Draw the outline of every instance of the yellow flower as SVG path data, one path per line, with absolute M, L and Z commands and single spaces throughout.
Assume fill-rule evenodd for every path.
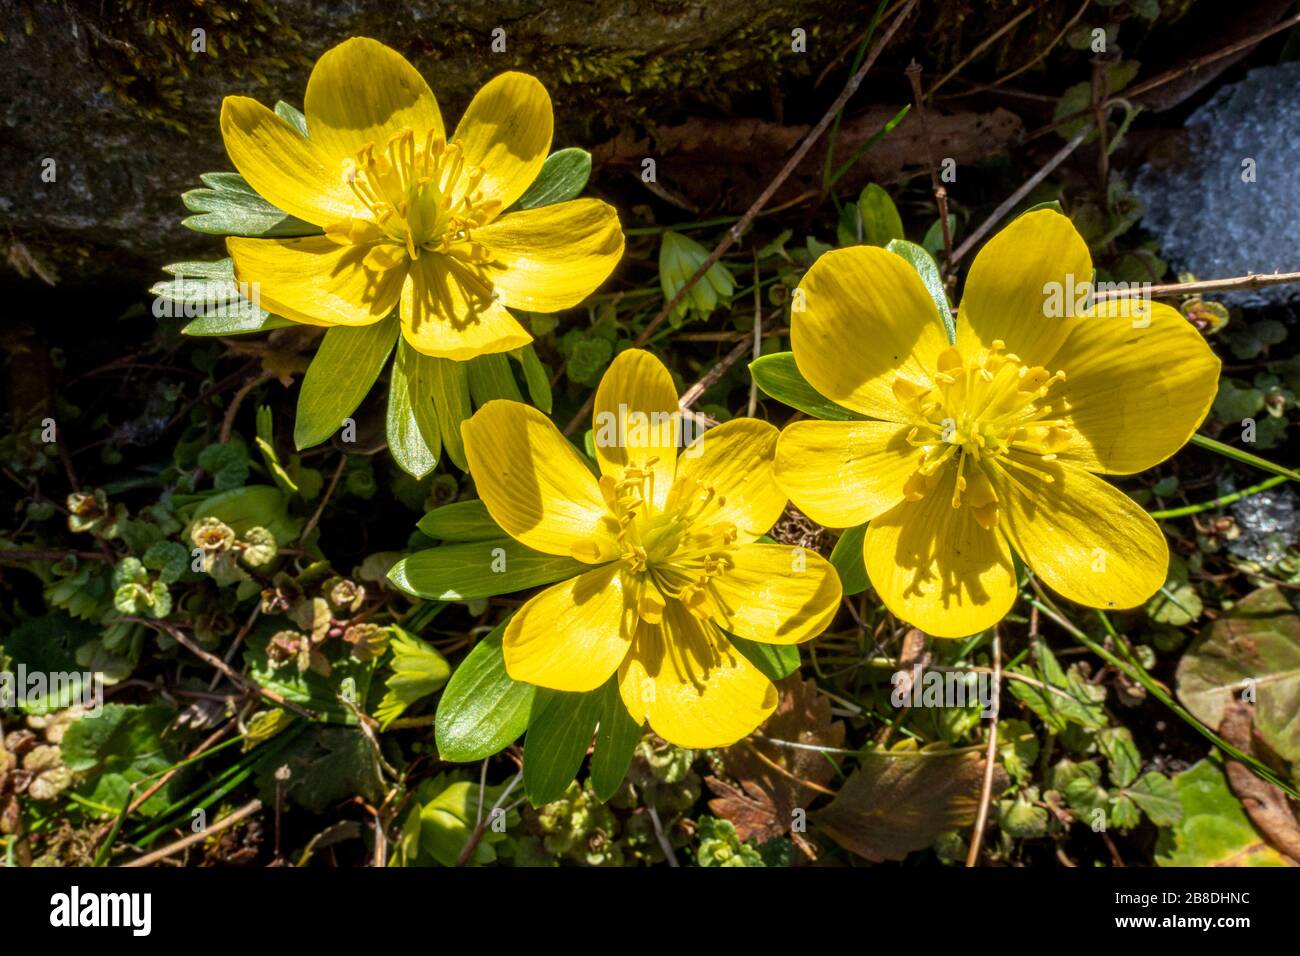
M 742 417 L 715 427 L 676 454 L 681 429 L 677 393 L 667 369 L 647 351 L 629 350 L 616 357 L 596 391 L 593 426 L 600 476 L 598 480 L 578 452 L 539 410 L 500 399 L 483 406 L 462 428 L 471 475 L 490 515 L 503 530 L 527 547 L 551 555 L 570 556 L 590 565 L 590 570 L 537 594 L 510 620 L 502 640 L 507 671 L 514 679 L 561 691 L 584 692 L 599 688 L 616 673 L 622 700 L 633 718 L 680 747 L 727 746 L 754 730 L 776 706 L 773 684 L 729 641 L 726 632 L 757 642 L 794 645 L 818 635 L 832 619 L 842 594 L 836 571 L 819 555 L 783 545 L 756 542 L 780 516 L 787 502 L 772 473 L 778 431 L 768 423 Z
M 525 192 L 540 170 L 551 145 L 553 121 L 550 97 L 538 79 L 514 71 L 497 76 L 479 91 L 449 139 L 437 103 L 424 79 L 400 54 L 372 39 L 352 38 L 323 54 L 308 81 L 304 105 L 309 135 L 306 139 L 272 111 L 248 97 L 226 97 L 221 112 L 221 131 L 232 162 L 255 191 L 279 208 L 323 230 L 323 234 L 291 239 L 228 238 L 237 280 L 255 285 L 263 308 L 297 322 L 324 326 L 362 326 L 381 321 L 399 306 L 403 336 L 413 348 L 427 355 L 461 360 L 527 345 L 532 340 L 506 307 L 549 313 L 577 305 L 607 277 L 622 256 L 623 238 L 615 210 L 590 197 L 500 215 Z
M 799 287 L 807 310 L 792 313 L 791 346 L 799 370 L 820 394 L 872 420 L 848 422 L 800 421 L 783 431 L 777 453 L 777 478 L 797 506 L 822 525 L 851 528 L 870 520 L 864 543 L 865 564 L 873 587 L 891 612 L 934 636 L 961 637 L 992 626 L 1008 612 L 1018 593 L 1013 550 L 1044 583 L 1070 600 L 1096 608 L 1131 608 L 1143 602 L 1165 582 L 1169 549 L 1158 526 L 1139 506 L 1096 474 L 1133 474 L 1165 460 L 1187 441 L 1205 416 L 1216 392 L 1219 363 L 1198 332 L 1175 310 L 1160 303 L 1110 301 L 1088 309 L 1082 297 L 1093 279 L 1088 248 L 1066 217 L 1047 209 L 1023 215 L 985 245 L 969 272 L 958 314 L 956 344 L 950 346 L 925 286 L 903 258 L 879 248 L 856 247 L 827 253 L 812 266 Z

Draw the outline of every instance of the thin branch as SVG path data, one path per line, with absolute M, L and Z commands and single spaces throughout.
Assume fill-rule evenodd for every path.
M 1188 296 L 1208 292 L 1248 291 L 1273 286 L 1300 282 L 1300 272 L 1256 274 L 1230 278 L 1149 286 L 1133 285 L 1128 289 L 1096 293 L 1094 301 L 1130 298 Z
M 940 180 L 930 133 L 921 76 L 922 72 L 920 65 L 913 59 L 905 71 L 912 89 L 914 101 L 918 114 L 932 189 L 940 218 L 944 247 L 944 272 L 950 271 L 953 252 L 951 231 L 948 212 L 947 193 Z
M 260 799 L 254 799 L 242 807 L 213 824 L 179 840 L 159 850 L 123 864 L 123 868 L 150 866 L 194 844 L 205 840 L 255 814 L 261 810 L 263 805 Z
M 739 358 L 752 348 L 748 341 L 742 340 L 725 356 L 720 360 L 697 382 L 684 393 L 679 402 L 679 407 L 683 409 L 689 409 L 712 385 L 716 383 Z
M 311 518 L 305 526 L 299 538 L 300 544 L 306 541 L 312 530 L 314 530 L 322 516 L 325 507 L 332 496 L 343 473 L 347 462 L 347 455 L 341 455 L 338 465 L 322 498 Z
M 1015 191 L 986 218 L 953 253 L 950 264 L 954 266 L 1026 196 L 1081 145 L 1093 128 L 1089 122 L 1041 168 Z
M 317 719 L 314 713 L 287 699 L 278 693 L 263 686 L 236 671 L 222 659 L 202 648 L 180 629 L 166 622 L 128 616 L 119 618 L 119 621 L 144 625 L 164 632 L 204 662 L 220 671 L 237 686 L 258 694 L 272 703 L 312 720 Z
M 992 637 L 992 656 L 993 664 L 991 716 L 980 803 L 966 860 L 966 867 L 973 867 L 977 865 L 992 796 L 992 787 L 995 767 L 1000 709 L 1001 675 L 1001 652 L 999 631 L 995 626 Z
M 882 51 L 917 5 L 918 0 L 907 0 L 902 9 L 872 49 L 857 72 L 850 78 L 845 87 L 821 119 L 809 132 L 801 144 L 778 173 L 740 219 L 725 232 L 722 239 L 696 271 L 664 305 L 660 311 L 641 332 L 634 343 L 636 347 L 643 346 L 694 286 L 708 271 L 744 234 L 755 218 L 804 159 L 815 144 L 855 93 Z M 595 399 L 592 393 L 565 428 L 563 434 L 570 434 L 584 421 Z

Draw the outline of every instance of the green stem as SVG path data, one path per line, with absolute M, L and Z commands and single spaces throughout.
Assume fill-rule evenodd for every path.
M 1142 686 L 1154 697 L 1172 711 L 1194 730 L 1209 741 L 1224 754 L 1249 767 L 1256 775 L 1282 790 L 1294 799 L 1300 799 L 1300 792 L 1256 758 L 1240 750 L 1222 738 L 1174 700 L 1161 683 L 1151 676 L 1132 654 L 1127 644 L 1116 632 L 1103 612 L 1097 612 L 1118 647 L 1123 649 L 1128 660 L 1123 659 L 1105 648 L 1079 628 L 1037 598 L 1030 598 L 1030 603 L 1062 627 L 1097 656 Z
M 1300 482 L 1300 472 L 1276 464 L 1265 459 L 1200 434 L 1194 434 L 1191 439 L 1191 443 L 1220 455 L 1273 474 L 1282 476 L 1291 480 Z
M 1158 520 L 1189 516 L 1225 506 L 1278 485 L 1288 480 L 1288 476 L 1278 475 L 1245 489 L 1227 494 L 1206 502 L 1150 513 L 1151 517 Z

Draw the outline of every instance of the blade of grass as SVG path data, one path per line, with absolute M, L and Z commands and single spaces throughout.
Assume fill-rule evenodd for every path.
M 1200 434 L 1194 434 L 1191 439 L 1191 443 L 1225 457 L 1270 473 L 1300 482 L 1300 472 L 1278 465 L 1263 458 Z
M 1279 475 L 1242 490 L 1230 493 L 1200 504 L 1190 505 L 1150 513 L 1151 517 L 1158 520 L 1189 516 L 1222 507 L 1276 486 L 1288 480 L 1287 476 Z
M 1030 580 L 1040 598 L 1029 598 L 1029 603 L 1064 629 L 1093 653 L 1143 687 L 1154 697 L 1172 711 L 1190 727 L 1206 739 L 1225 755 L 1249 767 L 1256 775 L 1281 789 L 1294 799 L 1300 799 L 1300 792 L 1257 759 L 1233 746 L 1201 722 L 1174 699 L 1166 687 L 1149 674 L 1133 655 L 1126 643 L 1116 632 L 1103 612 L 1097 612 L 1118 647 L 1124 651 L 1125 659 L 1107 649 L 1049 605 L 1037 582 Z

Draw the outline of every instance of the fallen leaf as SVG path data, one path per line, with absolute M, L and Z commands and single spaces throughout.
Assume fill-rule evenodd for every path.
M 752 837 L 761 842 L 789 833 L 810 858 L 813 849 L 792 826 L 801 816 L 795 812 L 807 808 L 836 776 L 836 766 L 826 753 L 784 746 L 752 736 L 720 752 L 725 771 L 739 784 L 738 788 L 714 776 L 705 779 L 717 797 L 709 802 L 711 813 L 733 823 L 742 842 Z M 760 729 L 761 736 L 813 746 L 840 747 L 845 739 L 844 723 L 832 718 L 829 700 L 817 693 L 815 682 L 793 675 L 778 683 L 780 698 L 777 709 Z
M 1159 866 L 1202 867 L 1286 866 L 1286 859 L 1266 843 L 1252 824 L 1229 787 L 1223 771 L 1208 759 L 1204 759 L 1175 776 L 1173 781 L 1183 808 L 1183 820 L 1175 826 L 1161 830 L 1156 849 L 1156 860 Z
M 1274 586 L 1255 591 L 1211 624 L 1180 661 L 1177 671 L 1178 697 L 1200 721 L 1213 728 L 1222 724 L 1226 707 L 1237 698 L 1255 703 L 1254 729 L 1262 741 L 1287 762 L 1300 761 L 1300 618 L 1284 595 Z
M 1272 846 L 1295 862 L 1300 863 L 1300 826 L 1285 793 L 1276 786 L 1259 777 L 1247 765 L 1235 760 L 1226 760 L 1226 771 L 1229 783 L 1250 819 Z M 1235 701 L 1226 708 L 1219 730 L 1225 740 L 1248 755 L 1253 755 L 1252 726 L 1252 708 L 1244 702 Z
M 813 815 L 819 825 L 837 844 L 873 862 L 903 859 L 907 854 L 930 846 L 940 833 L 972 825 L 977 812 L 985 766 L 984 754 L 968 750 L 952 751 L 938 744 L 917 750 L 914 741 L 905 741 L 890 750 L 865 753 L 859 769 L 853 773 L 829 806 Z M 1009 778 L 999 764 L 994 771 L 992 792 L 995 798 L 1008 786 Z

